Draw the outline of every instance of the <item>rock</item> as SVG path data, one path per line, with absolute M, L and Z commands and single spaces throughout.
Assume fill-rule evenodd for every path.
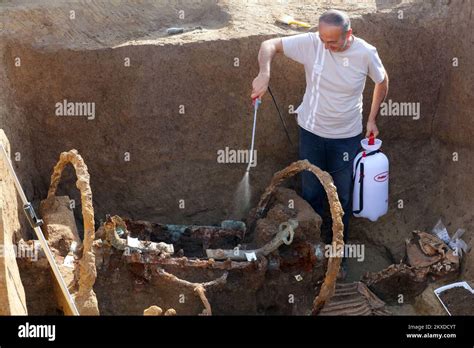
M 154 305 L 144 310 L 143 316 L 158 316 L 162 315 L 163 311 L 161 308 L 155 305 Z
M 82 243 L 79 236 L 73 212 L 70 206 L 70 198 L 67 196 L 53 196 L 40 202 L 40 215 L 44 221 L 44 223 L 42 227 L 45 237 L 48 241 L 49 246 L 57 251 L 62 256 L 67 255 L 74 240 L 77 244 L 78 249 Z
M 176 310 L 175 310 L 171 308 L 167 310 L 164 314 L 164 316 L 176 316 L 177 314 Z
M 316 244 L 320 242 L 320 229 L 322 221 L 321 217 L 314 211 L 310 205 L 293 190 L 286 188 L 279 187 L 276 190 L 272 199 L 274 203 L 270 203 L 271 207 L 264 219 L 258 219 L 256 226 L 254 244 L 259 247 L 269 242 L 278 231 L 279 223 L 286 222 L 290 219 L 296 219 L 298 222 L 298 226 L 295 230 L 295 241 L 307 241 Z

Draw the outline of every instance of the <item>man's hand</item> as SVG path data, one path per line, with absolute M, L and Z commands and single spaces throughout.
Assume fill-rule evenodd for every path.
M 370 133 L 373 133 L 375 138 L 377 138 L 379 133 L 378 127 L 377 126 L 375 122 L 376 121 L 373 121 L 369 120 L 367 124 L 366 133 L 365 137 L 368 138 L 370 135 Z
M 261 98 L 266 92 L 268 88 L 270 78 L 269 74 L 263 73 L 259 73 L 257 77 L 253 80 L 252 87 L 252 92 L 251 97 L 252 99 L 257 98 Z

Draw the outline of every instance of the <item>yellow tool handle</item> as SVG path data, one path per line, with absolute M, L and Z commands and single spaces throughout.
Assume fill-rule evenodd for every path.
M 303 22 L 295 20 L 292 20 L 287 24 L 291 25 L 293 24 L 299 26 L 299 27 L 310 28 L 311 26 L 310 24 Z

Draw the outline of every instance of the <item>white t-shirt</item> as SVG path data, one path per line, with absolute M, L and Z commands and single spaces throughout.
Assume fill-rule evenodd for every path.
M 298 114 L 298 124 L 303 128 L 319 136 L 327 138 L 348 138 L 361 134 L 363 129 L 362 122 L 362 111 L 363 103 L 362 96 L 367 75 L 376 83 L 381 83 L 385 77 L 385 70 L 379 57 L 376 48 L 362 39 L 355 37 L 351 46 L 343 52 L 332 52 L 324 48 L 324 44 L 319 37 L 319 33 L 306 33 L 282 38 L 283 49 L 286 56 L 300 63 L 305 66 L 306 88 L 303 100 L 295 112 Z

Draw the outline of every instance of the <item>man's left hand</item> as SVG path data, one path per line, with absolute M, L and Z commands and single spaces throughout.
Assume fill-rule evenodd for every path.
M 367 122 L 366 133 L 365 137 L 368 138 L 370 135 L 370 133 L 373 133 L 375 138 L 377 138 L 379 133 L 379 131 L 375 122 L 376 121 L 369 121 Z

